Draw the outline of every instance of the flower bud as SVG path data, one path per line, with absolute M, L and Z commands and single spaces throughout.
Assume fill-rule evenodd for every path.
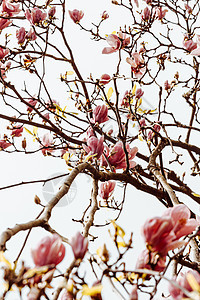
M 56 7 L 54 6 L 52 6 L 48 12 L 48 16 L 49 18 L 53 18 L 56 12 Z
M 83 237 L 78 231 L 77 234 L 72 238 L 71 243 L 72 250 L 74 254 L 75 259 L 83 259 L 88 249 L 88 242 L 87 238 Z
M 103 20 L 107 20 L 105 19 L 109 18 L 109 16 L 107 12 L 105 10 L 102 14 L 102 16 L 101 16 Z

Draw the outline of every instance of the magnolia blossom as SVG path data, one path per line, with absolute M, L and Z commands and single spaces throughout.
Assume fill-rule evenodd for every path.
M 14 130 L 13 128 L 11 135 L 14 137 L 20 137 L 22 134 L 23 130 L 23 126 L 22 125 L 18 125 L 14 127 L 16 128 Z
M 20 29 L 16 31 L 16 37 L 18 41 L 18 44 L 23 44 L 25 40 L 26 34 L 26 32 L 24 27 L 21 27 Z
M 156 271 L 161 272 L 165 269 L 166 263 L 166 256 L 161 257 L 157 254 L 149 251 L 149 250 L 146 249 L 142 251 L 137 260 L 135 268 L 138 269 L 145 269 L 152 270 Z
M 151 129 L 148 133 L 148 140 L 152 140 L 153 136 L 154 138 L 155 132 L 153 131 L 159 132 L 161 130 L 161 126 L 157 123 L 156 122 L 153 126 L 154 131 L 152 130 Z
M 105 19 L 109 18 L 109 16 L 107 12 L 105 11 L 104 11 L 101 16 L 102 20 L 107 20 Z
M 80 11 L 76 9 L 72 10 L 74 11 L 69 11 L 71 10 L 68 11 L 71 19 L 76 23 L 79 23 L 82 18 L 83 18 L 84 14 L 84 13 L 81 9 Z
M 134 288 L 133 288 L 129 298 L 129 300 L 138 300 L 138 296 L 137 287 L 135 284 Z
M 27 110 L 30 114 L 33 110 L 32 106 L 33 107 L 35 107 L 36 103 L 37 105 L 37 100 L 33 99 L 32 99 L 27 102 L 31 105 L 27 107 Z
M 60 300 L 74 300 L 74 295 L 70 293 L 70 292 L 65 289 L 63 294 L 62 295 Z
M 71 244 L 72 250 L 74 254 L 75 259 L 83 259 L 88 249 L 88 239 L 84 237 L 78 232 L 77 233 L 73 238 L 72 237 Z
M 145 118 L 143 118 L 139 120 L 140 126 L 143 127 L 147 126 L 146 123 L 146 122 Z
M 1 74 L 0 81 L 2 77 L 3 80 L 4 79 L 6 78 L 5 72 L 6 66 L 1 62 L 0 61 L 0 66 Z
M 108 112 L 108 108 L 104 103 L 103 105 L 99 105 L 94 108 L 93 113 L 93 119 L 92 117 L 91 122 L 95 124 L 96 123 L 100 124 L 105 122 L 109 120 L 108 115 L 107 117 Z
M 5 48 L 7 49 L 4 49 L 0 47 L 0 60 L 2 60 L 5 56 L 9 54 L 10 50 L 9 52 L 9 49 Z
M 166 91 L 170 90 L 171 88 L 171 83 L 170 85 L 167 79 L 164 83 L 164 87 Z
M 47 155 L 47 154 L 52 152 L 55 150 L 52 149 L 53 145 L 54 141 L 53 143 L 53 138 L 49 133 L 48 131 L 46 134 L 44 134 L 42 141 L 43 148 L 44 147 L 46 147 L 42 149 L 42 153 L 43 155 Z
M 20 7 L 20 3 L 14 4 L 16 3 L 11 2 L 11 0 L 3 0 L 2 5 L 2 11 L 3 13 L 7 13 L 9 17 L 10 16 L 11 17 L 18 14 L 21 10 L 19 7 Z
M 157 19 L 162 20 L 165 16 L 168 10 L 166 9 L 162 10 L 162 7 L 159 7 L 155 9 L 155 15 Z
M 13 145 L 5 140 L 0 140 L 0 150 L 4 150 L 10 146 Z
M 176 280 L 176 278 L 173 279 L 174 281 L 175 279 L 179 286 L 185 289 L 189 292 L 192 292 L 193 290 L 191 286 L 190 287 L 190 282 L 188 281 L 188 277 L 191 276 L 197 283 L 200 287 L 200 275 L 197 271 L 193 270 L 190 270 L 185 273 L 181 272 Z M 171 283 L 169 285 L 169 290 L 170 294 L 174 300 L 180 300 L 184 298 L 187 298 L 183 291 Z
M 7 27 L 11 24 L 12 24 L 12 21 L 8 19 L 5 18 L 10 16 L 6 13 L 1 13 L 0 16 L 0 31 Z M 1 18 L 2 15 L 3 18 Z
M 114 34 L 110 34 L 106 39 L 107 43 L 111 46 L 109 47 L 105 47 L 102 51 L 103 54 L 108 54 L 113 53 L 117 51 L 121 48 L 125 48 L 130 42 L 130 37 L 127 37 L 125 33 L 124 35 L 121 31 L 120 33 L 119 31 L 118 36 Z
M 147 6 L 143 11 L 141 16 L 144 21 L 146 22 L 150 19 L 151 15 L 151 12 L 149 8 Z
M 94 133 L 93 129 L 91 128 L 93 127 L 89 127 L 86 132 L 87 136 L 87 138 L 91 138 L 89 137 L 95 136 Z
M 111 77 L 107 74 L 103 74 L 100 79 L 99 82 L 100 84 L 104 85 L 109 83 L 111 79 Z
M 91 137 L 87 139 L 87 147 L 84 143 L 83 146 L 83 148 L 87 153 L 89 156 L 93 156 L 98 159 L 99 158 L 100 158 L 103 153 L 104 147 L 103 143 L 104 139 L 103 135 L 100 139 L 99 141 L 95 136 L 91 136 Z
M 198 47 L 193 50 L 192 50 L 190 54 L 195 56 L 199 56 L 200 54 L 200 35 L 196 35 L 197 41 L 197 43 Z
M 106 200 L 113 194 L 116 184 L 116 182 L 110 180 L 106 182 L 100 184 L 100 188 L 99 189 L 98 194 L 101 198 Z
M 36 266 L 54 265 L 58 265 L 63 259 L 65 255 L 65 248 L 60 237 L 56 234 L 51 235 L 53 236 L 48 236 L 43 238 L 39 243 L 35 249 L 31 251 L 32 257 L 34 262 Z
M 107 158 L 107 160 L 102 156 L 102 164 L 103 166 L 107 166 L 108 165 L 107 161 L 108 160 L 109 164 L 117 169 L 126 169 L 127 165 L 126 160 L 126 155 L 124 151 L 123 144 L 121 141 L 118 141 L 110 150 L 107 146 L 106 148 L 106 152 L 105 154 Z M 136 162 L 133 161 L 133 158 L 136 156 L 138 149 L 139 148 L 135 147 L 131 149 L 128 143 L 126 145 L 126 149 L 128 153 L 129 166 L 130 168 L 134 168 L 136 166 Z
M 26 39 L 31 40 L 29 41 L 33 41 L 37 39 L 37 37 L 34 30 L 33 31 L 32 27 L 26 35 Z
M 139 53 L 135 52 L 132 54 L 132 58 L 126 58 L 126 62 L 130 64 L 131 66 L 131 68 L 136 78 L 139 79 L 142 77 L 146 69 L 144 66 L 144 61 L 142 57 L 141 57 Z
M 194 219 L 190 219 L 190 211 L 185 205 L 181 204 L 172 208 L 168 208 L 164 214 L 160 217 L 155 217 L 146 221 L 144 225 L 142 230 L 145 241 L 149 250 L 153 252 L 159 253 L 161 255 L 165 256 L 169 251 L 181 246 L 185 244 L 185 241 L 178 239 L 191 233 L 192 233 L 199 223 Z
M 134 4 L 135 3 L 137 7 L 139 7 L 139 3 L 138 0 L 134 0 Z
M 183 44 L 184 48 L 188 51 L 191 52 L 197 48 L 197 43 L 196 43 L 191 39 L 184 39 Z
M 56 8 L 57 7 L 53 6 L 49 9 L 48 14 L 49 19 L 50 18 L 53 18 L 56 12 Z
M 31 13 L 28 8 L 25 13 L 25 16 L 30 23 L 34 25 L 38 25 L 39 24 L 46 19 L 47 15 L 44 11 L 44 14 L 39 8 L 35 7 L 31 10 Z
M 192 12 L 192 8 L 187 4 L 185 4 L 185 8 L 188 13 L 191 14 Z
M 130 95 L 130 91 L 126 90 L 126 91 L 123 97 L 120 102 L 120 105 L 123 107 L 128 108 L 129 107 Z
M 144 90 L 143 92 L 141 88 L 137 88 L 139 89 L 136 89 L 135 96 L 138 100 L 139 99 L 143 96 L 144 92 Z

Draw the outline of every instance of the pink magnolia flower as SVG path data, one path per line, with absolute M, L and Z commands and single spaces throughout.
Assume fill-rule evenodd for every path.
M 91 137 L 87 139 L 87 147 L 84 143 L 83 146 L 83 148 L 87 153 L 89 156 L 93 156 L 98 159 L 99 158 L 100 158 L 103 153 L 104 147 L 103 143 L 104 139 L 103 135 L 100 139 L 99 141 L 95 136 L 91 136 Z
M 137 79 L 140 79 L 143 75 L 146 69 L 144 66 L 144 61 L 142 57 L 141 57 L 139 53 L 135 52 L 132 54 L 132 58 L 126 58 L 126 62 L 130 64 L 131 66 L 132 71 Z
M 111 166 L 115 167 L 117 169 L 126 169 L 127 165 L 126 160 L 126 156 L 123 147 L 123 143 L 120 141 L 118 141 L 110 150 L 107 146 L 106 151 L 106 153 L 105 154 Z M 136 165 L 136 164 L 132 159 L 136 156 L 138 149 L 139 148 L 135 147 L 131 149 L 128 143 L 127 142 L 126 147 L 128 154 L 129 164 L 130 168 L 134 168 Z M 102 164 L 103 166 L 107 166 L 108 164 L 103 155 L 102 157 Z
M 9 54 L 10 50 L 9 52 L 9 49 L 5 48 L 7 49 L 4 49 L 0 47 L 0 60 L 2 60 L 5 56 Z
M 188 13 L 191 14 L 192 12 L 192 8 L 187 4 L 185 4 L 185 8 Z
M 20 29 L 16 31 L 16 37 L 18 41 L 18 44 L 23 44 L 25 40 L 26 34 L 26 32 L 24 27 L 21 27 Z
M 9 15 L 5 13 L 1 13 L 0 16 L 0 31 L 7 27 L 11 24 L 12 24 L 12 21 L 8 19 L 5 18 L 10 16 Z
M 159 7 L 155 9 L 155 15 L 157 19 L 162 20 L 165 16 L 168 10 L 166 9 L 162 10 L 162 7 Z
M 32 99 L 27 102 L 31 105 L 27 107 L 27 110 L 30 114 L 33 110 L 32 106 L 33 107 L 35 107 L 36 103 L 37 105 L 37 100 Z
M 130 42 L 130 37 L 127 38 L 126 35 L 119 31 L 118 36 L 114 34 L 110 34 L 106 39 L 107 43 L 111 46 L 110 47 L 106 47 L 102 50 L 102 54 L 108 54 L 116 52 L 121 48 L 125 48 Z
M 146 7 L 143 11 L 141 16 L 144 21 L 146 22 L 150 19 L 151 15 L 151 13 L 148 7 Z
M 137 7 L 139 7 L 139 3 L 138 0 L 134 0 L 134 4 L 135 3 Z
M 31 10 L 31 13 L 28 8 L 25 13 L 25 16 L 30 23 L 34 25 L 38 25 L 39 24 L 46 19 L 47 15 L 47 14 L 42 12 L 39 8 L 35 7 Z
M 37 37 L 33 29 L 31 28 L 27 34 L 26 35 L 26 39 L 31 40 L 29 41 L 33 41 L 37 39 Z
M 21 10 L 19 7 L 20 7 L 20 3 L 15 4 L 12 2 L 10 1 L 12 0 L 3 0 L 2 5 L 2 11 L 3 13 L 7 13 L 9 17 L 10 16 L 11 17 L 18 14 Z
M 94 132 L 91 126 L 87 129 L 86 134 L 87 134 L 87 138 L 89 138 L 93 136 L 95 136 L 94 133 Z
M 0 82 L 1 80 L 1 79 L 5 79 L 6 78 L 5 71 L 6 67 L 1 61 L 0 64 L 0 69 L 1 73 Z
M 101 20 L 107 20 L 105 19 L 109 18 L 109 16 L 107 12 L 105 10 L 102 14 L 101 18 L 103 19 Z
M 99 105 L 94 108 L 93 113 L 93 119 L 92 117 L 91 122 L 95 124 L 96 123 L 100 124 L 105 122 L 109 120 L 108 115 L 107 117 L 108 112 L 108 108 L 104 103 L 103 105 Z
M 143 127 L 147 126 L 146 123 L 146 122 L 145 118 L 143 118 L 139 120 L 140 126 Z
M 55 150 L 51 147 L 53 147 L 53 138 L 49 133 L 49 132 L 45 134 L 44 135 L 42 141 L 43 148 L 44 147 L 46 147 L 42 149 L 42 153 L 43 155 L 47 155 L 47 154 L 52 152 Z
M 126 91 L 123 98 L 121 99 L 120 104 L 122 107 L 127 108 L 129 107 L 130 93 L 127 89 Z
M 193 50 L 192 50 L 190 54 L 195 56 L 199 56 L 200 54 L 200 35 L 196 35 L 197 39 L 197 43 L 198 47 Z
M 76 23 L 79 23 L 82 18 L 83 18 L 84 14 L 85 13 L 81 10 L 74 9 L 73 11 L 68 10 L 70 11 L 68 11 L 71 19 Z
M 138 300 L 138 296 L 137 287 L 135 284 L 134 288 L 133 288 L 129 298 L 129 300 Z
M 106 182 L 100 184 L 100 186 L 98 194 L 101 198 L 106 200 L 113 194 L 116 184 L 116 182 L 110 180 Z
M 166 91 L 167 89 L 167 91 L 171 89 L 171 83 L 170 85 L 167 79 L 164 83 L 164 87 Z
M 104 85 L 109 83 L 111 79 L 111 77 L 107 74 L 103 74 L 100 79 L 99 82 L 100 84 Z
M 189 292 L 192 292 L 193 290 L 188 281 L 188 275 L 189 275 L 193 276 L 197 283 L 200 285 L 200 274 L 195 270 L 190 270 L 185 273 L 181 272 L 177 279 L 176 278 L 172 279 L 177 281 L 176 282 L 180 285 L 179 286 L 185 289 Z M 169 285 L 169 290 L 170 294 L 174 300 L 180 300 L 186 297 L 186 296 L 182 290 L 175 286 L 171 283 Z
M 49 19 L 50 18 L 53 18 L 56 12 L 56 8 L 57 7 L 53 6 L 49 9 L 48 14 Z
M 196 44 L 193 40 L 189 39 L 188 40 L 184 39 L 183 44 L 184 48 L 188 51 L 190 52 L 196 49 L 197 47 L 197 42 Z
M 5 140 L 0 140 L 0 150 L 4 150 L 10 146 L 13 145 Z
M 143 92 L 141 88 L 137 88 L 139 89 L 136 89 L 135 96 L 138 100 L 139 99 L 143 96 L 144 92 L 144 90 Z
M 43 238 L 39 243 L 35 249 L 31 251 L 32 257 L 34 262 L 36 266 L 55 265 L 55 266 L 59 264 L 63 259 L 65 255 L 65 248 L 60 237 L 56 234 L 51 235 L 53 236 L 48 236 Z
M 172 240 L 176 238 L 176 237 L 173 231 L 173 223 L 170 217 L 166 216 L 161 216 L 163 217 L 155 217 L 146 221 L 142 229 L 142 232 L 144 237 L 147 244 L 147 246 L 150 251 L 158 253 L 165 256 L 167 254 L 168 250 L 168 245 Z
M 157 123 L 156 122 L 153 126 L 153 129 L 157 132 L 159 132 L 161 130 L 161 126 Z M 151 139 L 155 136 L 155 132 L 152 130 L 151 129 L 148 133 L 148 140 L 153 140 Z
M 176 236 L 176 239 L 178 239 L 189 234 L 193 232 L 198 225 L 198 221 L 196 219 L 192 218 L 190 218 L 191 213 L 187 206 L 186 206 L 183 204 L 179 204 L 172 208 L 168 208 L 164 214 L 162 215 L 165 216 L 169 216 L 172 220 L 174 224 L 174 226 L 173 230 Z
M 110 34 L 106 39 L 107 43 L 111 46 L 110 47 L 106 47 L 102 50 L 102 54 L 108 54 L 113 53 L 119 50 L 121 46 L 121 42 L 118 37 L 118 36 L 114 34 Z
M 138 269 L 145 269 L 152 270 L 156 271 L 161 272 L 165 269 L 166 260 L 166 256 L 162 257 L 161 257 L 158 255 L 145 249 L 145 250 L 142 251 L 137 260 L 135 268 Z
M 128 36 L 126 34 L 121 32 L 120 30 L 118 33 L 118 36 L 121 42 L 122 42 L 122 46 L 121 47 L 122 49 L 129 45 L 130 43 L 130 37 L 126 37 Z
M 14 130 L 13 128 L 11 135 L 14 137 L 20 137 L 22 134 L 23 130 L 23 126 L 22 125 L 18 125 L 14 127 L 16 128 Z
M 71 243 L 72 250 L 74 254 L 75 259 L 83 259 L 88 249 L 88 239 L 84 237 L 79 233 L 81 232 L 77 232 L 77 234 L 72 238 Z
M 62 295 L 60 300 L 74 300 L 74 296 L 68 291 L 65 289 L 64 293 Z
M 168 251 L 173 250 L 185 244 L 185 241 L 179 240 L 180 238 L 189 234 L 193 232 L 198 225 L 198 221 L 194 219 L 190 219 L 190 211 L 185 205 L 181 204 L 172 208 L 168 208 L 164 214 L 160 217 L 153 218 L 146 221 L 143 227 L 143 233 L 147 246 L 150 251 L 158 253 L 161 255 L 166 255 Z

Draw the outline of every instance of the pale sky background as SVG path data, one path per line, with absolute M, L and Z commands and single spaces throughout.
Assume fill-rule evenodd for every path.
M 56 173 L 64 173 L 68 172 L 67 166 L 63 160 L 50 157 L 45 157 L 40 153 L 31 155 L 17 154 L 9 154 L 0 152 L 1 166 L 0 183 L 0 187 L 24 181 L 44 179 Z M 131 232 L 133 232 L 133 248 L 127 255 L 129 269 L 134 268 L 138 255 L 145 247 L 143 239 L 140 233 L 141 227 L 147 218 L 162 214 L 164 207 L 159 203 L 157 199 L 145 193 L 138 191 L 130 185 L 127 190 L 127 197 L 123 211 L 117 223 L 125 229 L 128 239 Z M 66 27 L 69 33 L 69 38 L 75 57 L 84 76 L 88 76 L 92 72 L 94 78 L 98 78 L 104 73 L 112 74 L 113 70 L 113 66 L 117 60 L 116 54 L 102 56 L 101 52 L 103 47 L 107 46 L 106 42 L 95 42 L 90 40 L 90 36 L 81 31 L 69 18 L 68 13 L 66 13 Z M 34 202 L 34 196 L 37 194 L 45 205 L 45 200 L 42 191 L 42 184 L 32 184 L 0 191 L 1 206 L 0 215 L 0 231 L 13 226 L 17 223 L 23 223 L 35 218 L 41 209 Z M 82 212 L 87 206 L 89 202 L 91 182 L 85 175 L 81 175 L 76 179 L 77 191 L 77 195 L 73 202 L 66 206 L 60 206 L 54 209 L 50 223 L 59 233 L 70 239 L 77 231 L 82 229 L 81 225 L 72 222 L 72 218 L 78 219 L 82 217 Z M 102 28 L 108 34 L 115 30 L 119 30 L 119 25 L 129 24 L 129 15 L 125 14 L 117 7 L 111 4 L 111 1 L 106 0 L 98 1 L 87 0 L 83 1 L 75 0 L 69 0 L 67 3 L 70 10 L 76 9 L 83 10 L 85 14 L 81 24 L 90 28 L 90 23 L 100 19 L 102 13 L 105 9 L 111 17 L 105 21 Z M 49 234 L 42 229 L 33 229 L 27 244 L 21 257 L 29 265 L 33 267 L 33 263 L 31 258 L 30 249 L 35 246 L 42 237 Z M 8 250 L 5 255 L 12 262 L 17 256 L 27 232 L 18 234 L 7 243 Z M 104 241 L 112 248 L 107 228 L 100 229 L 92 229 L 91 232 L 98 235 L 98 239 L 95 244 L 91 246 L 91 252 L 95 252 L 98 247 L 103 245 Z M 62 271 L 69 265 L 73 258 L 72 252 L 70 246 L 66 245 L 66 255 L 64 261 L 57 267 Z M 116 294 L 112 294 L 110 285 L 106 283 L 104 288 L 103 297 L 104 300 L 113 299 L 121 299 Z M 97 215 L 97 221 L 105 219 L 112 219 L 112 213 L 105 209 L 105 211 Z M 63 96 L 59 87 L 52 81 L 52 90 L 58 100 Z M 118 186 L 114 194 L 116 200 L 122 200 L 122 190 Z M 11 292 L 6 299 L 19 300 L 18 292 Z M 148 94 L 147 100 L 154 106 L 153 96 L 153 92 Z M 144 147 L 143 142 L 137 141 L 136 144 L 140 150 Z M 55 66 L 49 65 L 49 72 L 55 72 Z M 198 192 L 199 185 L 193 182 L 195 192 Z M 198 212 L 198 207 L 196 204 L 193 209 Z M 143 300 L 147 299 L 144 295 L 140 298 Z M 171 155 L 168 151 L 165 155 Z M 139 164 L 139 159 L 135 159 Z M 22 299 L 27 299 L 24 295 Z M 58 78 L 60 73 L 58 69 Z M 124 85 L 124 92 L 126 88 Z M 2 288 L 0 284 L 0 291 Z

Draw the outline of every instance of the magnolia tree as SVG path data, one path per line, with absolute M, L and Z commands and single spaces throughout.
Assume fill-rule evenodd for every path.
M 16 225 L 2 232 L 0 240 L 1 262 L 4 285 L 3 300 L 13 293 L 12 300 L 20 295 L 30 300 L 43 299 L 109 299 L 101 292 L 107 279 L 111 283 L 117 299 L 161 299 L 158 285 L 161 281 L 170 286 L 162 294 L 163 299 L 200 299 L 199 219 L 184 203 L 200 203 L 200 196 L 193 186 L 200 174 L 199 124 L 199 96 L 200 30 L 200 5 L 198 0 L 112 0 L 113 14 L 128 16 L 129 24 L 125 26 L 121 17 L 121 26 L 113 33 L 106 31 L 106 22 L 112 22 L 109 11 L 103 11 L 97 21 L 88 25 L 87 12 L 77 9 L 69 10 L 65 0 L 29 1 L 3 0 L 0 9 L 0 20 L 1 40 L 0 45 L 1 125 L 0 137 L 1 158 L 6 157 L 4 152 L 29 154 L 39 152 L 44 159 L 49 156 L 62 160 L 66 164 L 67 174 L 64 183 L 56 194 L 46 204 L 36 195 L 34 204 L 40 208 L 40 214 L 26 222 L 15 217 Z M 134 241 L 132 234 L 128 236 L 120 226 L 119 216 L 123 213 L 127 185 L 142 192 L 145 198 L 152 196 L 166 208 L 164 213 L 147 220 L 142 228 L 144 247 L 140 249 L 136 265 L 130 268 L 125 255 L 130 252 Z M 87 174 L 92 184 L 91 197 L 87 208 L 79 219 L 80 232 L 73 232 L 73 239 L 64 236 L 51 225 L 51 218 L 56 206 L 69 191 L 74 181 L 81 173 Z M 90 69 L 83 73 L 76 59 L 70 43 L 70 34 L 65 20 L 84 33 L 84 48 L 92 40 L 98 47 L 102 63 L 113 56 L 115 63 L 110 66 L 110 73 L 95 77 Z M 23 252 L 32 230 L 39 227 L 46 231 L 46 237 L 37 240 L 30 250 L 33 262 L 31 268 L 23 259 Z M 9 252 L 9 241 L 22 231 L 27 233 L 21 249 L 16 249 L 17 259 L 12 263 L 6 258 Z M 108 228 L 113 245 L 111 249 L 105 244 L 95 252 L 91 250 L 100 236 L 102 227 Z M 72 249 L 74 258 L 58 270 L 57 265 L 64 259 L 66 246 Z M 121 181 L 122 199 L 117 202 L 112 196 L 117 184 Z M 100 226 L 95 215 L 106 208 L 108 218 Z M 77 47 L 82 51 L 79 37 L 77 37 Z M 90 281 L 84 276 L 85 272 L 90 273 Z M 154 107 L 148 105 L 151 99 Z M 55 91 L 60 96 L 55 98 Z

